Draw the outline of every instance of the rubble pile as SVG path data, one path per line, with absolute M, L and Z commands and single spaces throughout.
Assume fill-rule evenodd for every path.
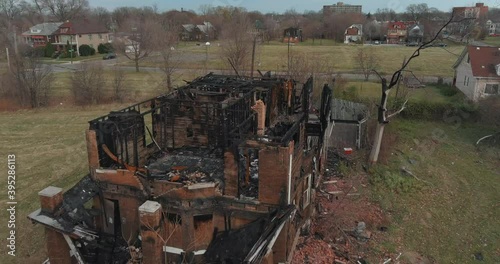
M 327 166 L 328 170 L 323 179 L 316 200 L 316 214 L 308 232 L 300 237 L 294 254 L 293 263 L 359 263 L 365 263 L 365 259 L 370 255 L 372 246 L 377 243 L 377 236 L 387 230 L 387 220 L 379 206 L 373 203 L 366 194 L 368 183 L 366 175 L 362 174 L 345 176 L 340 173 L 338 163 L 342 161 L 349 166 L 354 166 L 355 161 L 342 154 L 329 152 L 329 162 Z
M 166 173 L 166 178 L 167 176 L 168 181 L 175 182 L 181 182 L 185 184 L 186 185 L 190 185 L 198 183 L 212 182 L 213 180 L 205 173 L 200 171 L 190 172 L 192 173 L 185 171 L 187 170 L 175 170 L 175 169 Z
M 158 179 L 162 179 L 174 182 L 182 183 L 186 185 L 190 185 L 200 183 L 214 182 L 221 183 L 223 179 L 224 164 L 223 159 L 219 157 L 218 153 L 214 153 L 207 150 L 199 149 L 185 149 L 178 151 L 164 154 L 153 161 L 147 166 L 150 176 Z

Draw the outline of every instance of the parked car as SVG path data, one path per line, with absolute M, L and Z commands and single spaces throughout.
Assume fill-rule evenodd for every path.
M 103 60 L 114 59 L 117 57 L 116 53 L 108 53 L 103 56 Z
M 380 45 L 380 42 L 379 41 L 375 41 L 374 44 L 375 45 Z
M 415 46 L 419 46 L 419 43 L 417 42 L 409 42 L 405 45 L 407 46 L 411 46 L 414 47 Z
M 437 43 L 433 43 L 432 46 L 437 47 L 447 47 L 447 44 L 445 43 L 439 42 L 435 42 Z

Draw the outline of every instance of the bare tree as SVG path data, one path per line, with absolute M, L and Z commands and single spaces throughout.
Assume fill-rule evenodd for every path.
M 354 58 L 358 67 L 362 72 L 366 81 L 368 80 L 370 76 L 373 72 L 373 69 L 377 68 L 380 65 L 378 64 L 379 58 L 378 56 L 375 52 L 373 48 L 368 48 L 360 47 Z
M 224 42 L 221 47 L 222 57 L 225 61 L 227 60 L 236 71 L 240 71 L 248 61 L 249 56 L 252 48 L 252 24 L 249 20 L 244 12 L 238 11 L 233 13 L 230 19 L 231 23 L 228 23 L 221 33 Z
M 89 8 L 89 4 L 88 0 L 34 0 L 35 5 L 41 13 L 47 11 L 50 15 L 55 17 L 58 21 L 64 21 L 72 19 L 78 16 Z
M 281 33 L 279 29 L 279 25 L 278 21 L 275 20 L 273 16 L 267 16 L 266 15 L 263 22 L 265 30 L 263 35 L 264 41 L 265 39 L 268 43 L 271 39 L 272 40 L 276 39 L 281 36 Z
M 21 106 L 26 107 L 36 108 L 47 105 L 52 86 L 53 80 L 52 68 L 49 66 L 41 63 L 40 58 L 34 54 L 31 56 L 14 56 L 13 64 L 7 78 L 10 82 L 10 85 L 7 85 L 9 94 L 15 97 Z
M 426 3 L 421 3 L 419 4 L 411 4 L 407 6 L 406 11 L 411 19 L 414 21 L 418 21 L 422 19 L 422 18 L 426 18 L 431 11 L 431 10 Z
M 71 88 L 74 98 L 76 104 L 82 105 L 97 104 L 102 102 L 104 96 L 103 90 L 105 83 L 102 65 L 99 64 L 95 65 L 90 65 L 85 63 L 81 63 L 79 68 L 73 74 L 71 78 Z
M 91 8 L 90 14 L 95 20 L 97 22 L 100 24 L 105 25 L 108 29 L 111 28 L 112 24 L 112 22 L 111 13 L 105 8 L 101 7 Z
M 156 37 L 160 30 L 160 25 L 151 20 L 136 19 L 136 20 L 127 22 L 122 29 L 128 35 L 121 38 L 117 38 L 114 44 L 116 51 L 124 55 L 125 57 L 134 62 L 135 66 L 136 72 L 140 72 L 140 62 L 151 54 L 156 48 L 158 44 Z
M 179 69 L 180 62 L 177 49 L 176 49 L 178 41 L 178 36 L 175 32 L 163 31 L 161 35 L 160 43 L 162 48 L 160 49 L 161 61 L 160 68 L 164 75 L 162 84 L 167 87 L 167 91 L 170 91 L 173 87 L 173 77 L 174 73 Z
M 324 29 L 327 34 L 327 36 L 339 42 L 344 40 L 344 35 L 346 28 L 353 24 L 364 24 L 365 18 L 362 14 L 333 14 L 325 17 L 325 29 Z
M 117 66 L 115 66 L 113 70 L 113 76 L 112 85 L 114 97 L 115 102 L 123 103 L 124 100 L 127 95 L 126 78 L 125 72 L 124 71 L 121 67 Z
M 454 17 L 453 12 L 450 18 L 440 29 L 434 37 L 430 40 L 421 44 L 403 64 L 398 70 L 394 72 L 389 82 L 376 71 L 374 70 L 381 80 L 381 84 L 382 92 L 380 105 L 378 107 L 378 121 L 374 138 L 374 142 L 369 157 L 369 163 L 373 164 L 377 163 L 379 154 L 384 132 L 385 125 L 389 123 L 389 119 L 401 113 L 406 107 L 407 100 L 403 103 L 399 109 L 390 114 L 387 114 L 387 106 L 388 96 L 391 89 L 398 84 L 403 73 L 412 60 L 420 56 L 420 52 L 424 49 L 431 47 L 433 43 L 444 29 L 453 22 L 461 22 L 463 20 L 457 21 L 453 21 Z
M 381 8 L 377 9 L 374 15 L 378 21 L 392 21 L 397 20 L 398 15 L 393 9 L 385 8 L 379 9 Z
M 15 18 L 20 14 L 20 10 L 19 5 L 20 1 L 18 0 L 0 0 L 0 11 L 2 15 L 10 21 L 11 21 Z

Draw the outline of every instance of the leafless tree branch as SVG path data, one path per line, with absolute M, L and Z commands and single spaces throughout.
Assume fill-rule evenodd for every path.
M 403 104 L 400 109 L 395 112 L 391 114 L 386 117 L 388 119 L 392 118 L 392 117 L 397 115 L 403 111 L 406 107 L 406 105 L 408 101 L 407 99 Z

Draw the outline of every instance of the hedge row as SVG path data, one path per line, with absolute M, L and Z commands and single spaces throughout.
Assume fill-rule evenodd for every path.
M 480 116 L 478 107 L 472 104 L 468 103 L 461 103 L 439 102 L 417 101 L 411 101 L 407 103 L 405 110 L 400 113 L 401 117 L 409 119 L 442 121 L 451 118 L 455 115 L 472 120 L 477 120 Z

